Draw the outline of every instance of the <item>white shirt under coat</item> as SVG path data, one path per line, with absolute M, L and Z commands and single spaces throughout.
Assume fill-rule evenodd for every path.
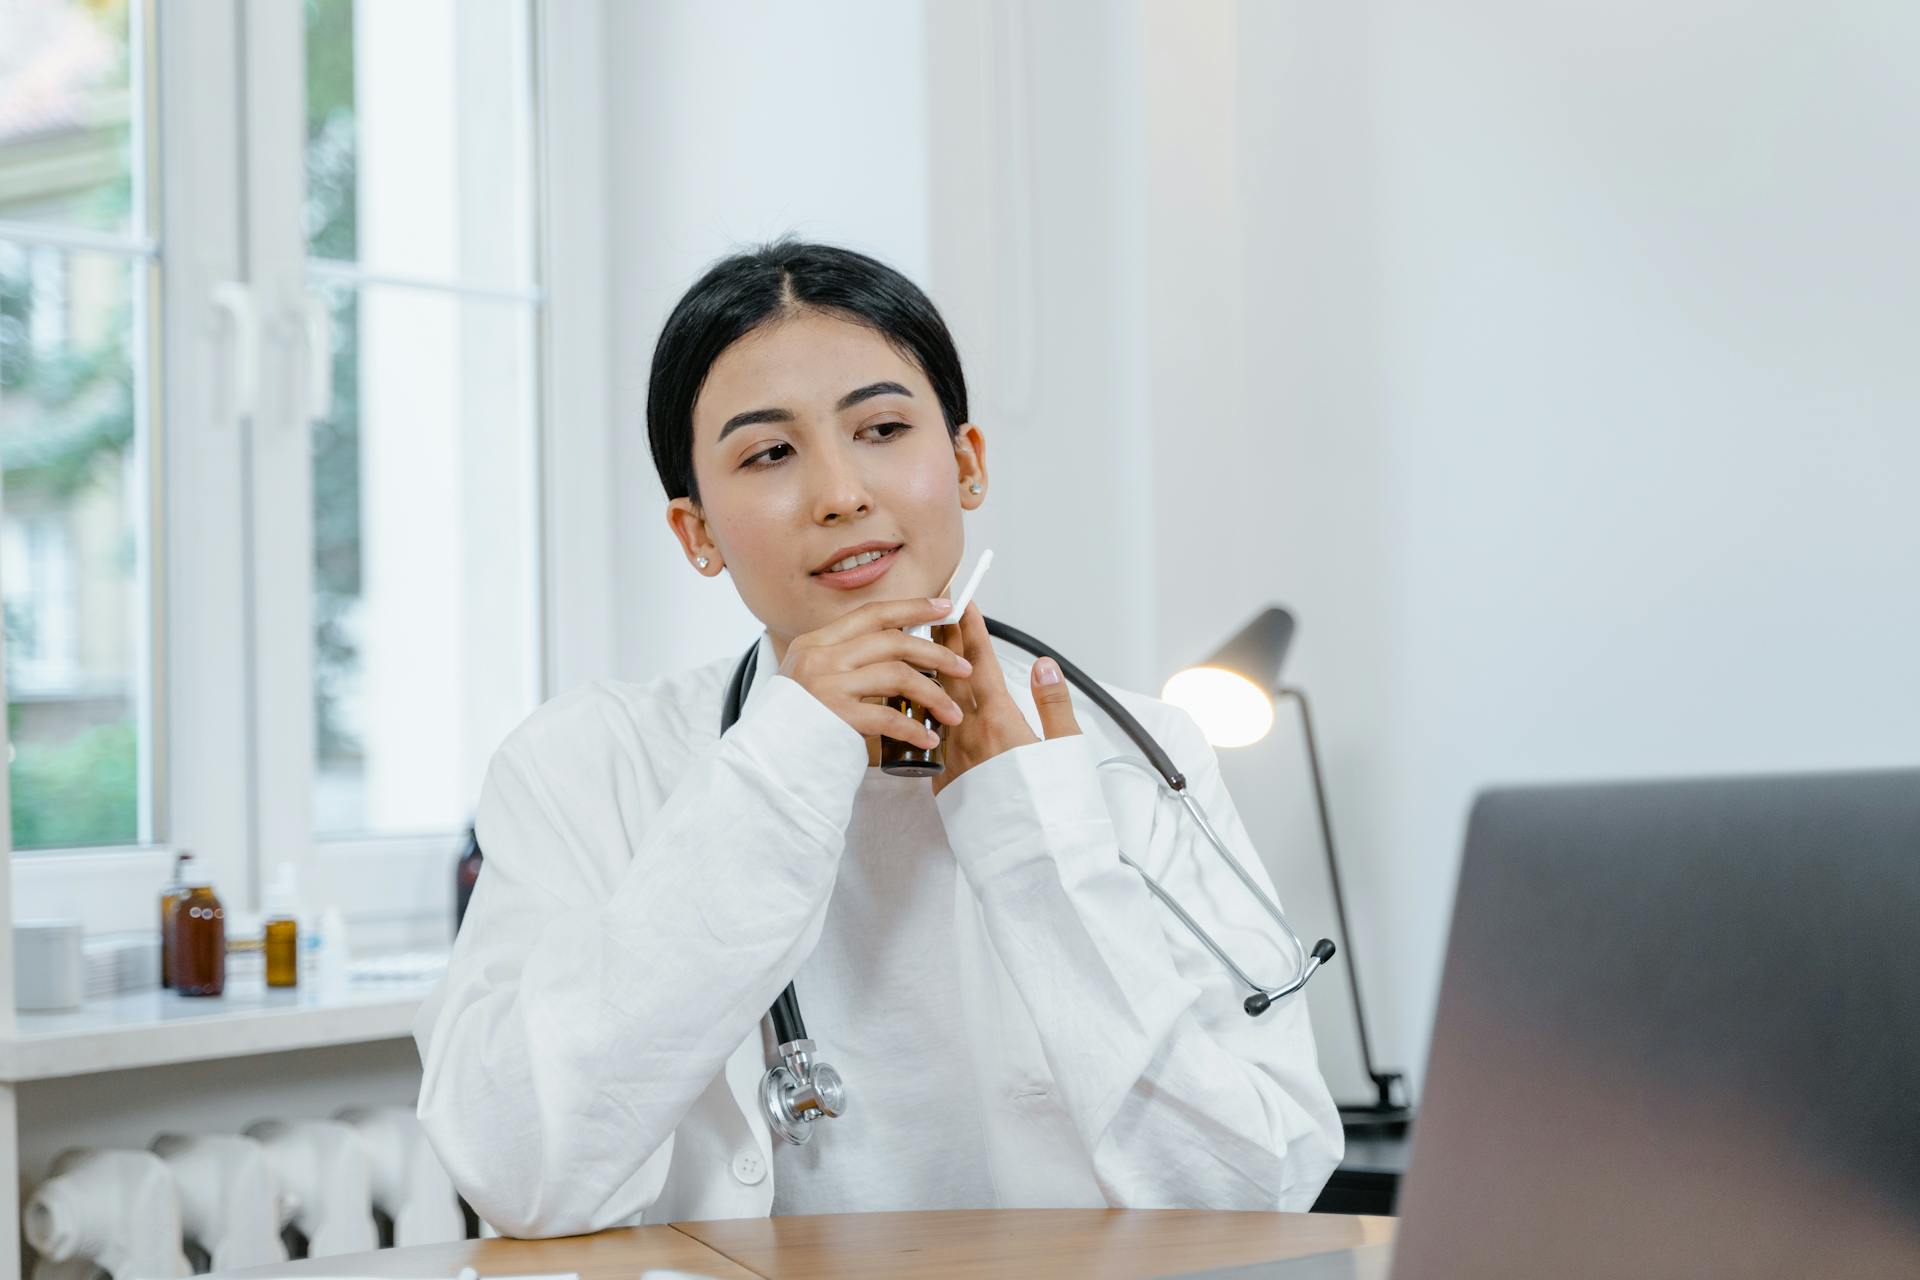
M 981 1127 L 970 1118 L 979 1094 L 953 995 L 954 920 L 957 871 L 927 779 L 894 777 L 869 766 L 859 786 L 820 940 L 794 978 L 807 1031 L 826 1060 L 849 1082 L 848 1111 L 834 1122 L 816 1123 L 813 1140 L 801 1147 L 782 1140 L 773 1142 L 774 1214 L 989 1208 L 997 1204 Z M 939 1118 L 957 1114 L 962 1122 L 946 1125 Z
M 417 1112 L 445 1169 L 479 1215 L 504 1235 L 547 1237 L 649 1223 L 839 1210 L 972 1207 L 1173 1207 L 1305 1211 L 1344 1153 L 1337 1113 L 1318 1067 L 1303 992 L 1253 1020 L 1240 1007 L 1246 991 L 1117 858 L 1122 850 L 1168 887 L 1246 969 L 1276 983 L 1292 973 L 1291 951 L 1183 809 L 1144 771 L 1095 763 L 1138 748 L 1094 703 L 1072 691 L 1081 734 L 1022 745 L 975 766 L 933 796 L 927 783 L 870 770 L 865 738 L 777 668 L 766 633 L 741 720 L 721 739 L 718 716 L 738 654 L 647 683 L 599 680 L 545 702 L 493 754 L 475 823 L 486 858 L 446 974 L 413 1023 L 424 1071 Z M 766 1009 L 792 978 L 809 1032 L 846 1080 L 849 1107 L 802 1151 L 770 1135 L 757 1092 L 772 1051 Z M 1270 893 L 1273 886 L 1226 793 L 1212 748 L 1184 710 L 1105 685 L 1166 749 L 1234 855 Z M 1010 694 L 1039 735 L 1026 651 L 994 641 Z

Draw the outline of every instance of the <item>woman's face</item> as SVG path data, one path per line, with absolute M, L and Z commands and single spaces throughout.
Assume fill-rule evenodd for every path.
M 950 437 L 932 387 L 921 369 L 874 330 L 819 311 L 804 311 L 753 331 L 725 350 L 710 369 L 693 409 L 693 463 L 703 508 L 682 497 L 669 503 L 668 518 L 689 558 L 707 556 L 706 576 L 728 570 L 744 603 L 767 626 L 779 659 L 792 638 L 819 628 L 865 602 L 936 595 L 953 576 L 963 551 L 962 512 L 977 508 L 985 498 L 984 436 L 972 423 Z M 896 546 L 878 579 L 850 589 L 823 581 L 816 571 L 849 547 L 871 542 Z

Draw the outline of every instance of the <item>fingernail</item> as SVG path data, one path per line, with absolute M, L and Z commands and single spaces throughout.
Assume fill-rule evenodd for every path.
M 958 662 L 962 675 L 970 675 L 973 668 L 971 663 L 963 657 L 959 657 Z
M 1061 675 L 1057 666 L 1051 659 L 1043 657 L 1036 662 L 1039 684 L 1044 685 L 1052 685 L 1060 683 Z
M 952 602 L 950 598 L 942 597 L 930 598 L 929 603 L 932 607 L 943 609 L 950 610 Z

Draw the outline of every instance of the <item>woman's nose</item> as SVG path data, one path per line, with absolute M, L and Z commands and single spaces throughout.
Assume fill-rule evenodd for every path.
M 816 519 L 823 523 L 868 514 L 871 505 L 868 487 L 858 468 L 850 460 L 831 458 L 818 464 L 815 505 Z

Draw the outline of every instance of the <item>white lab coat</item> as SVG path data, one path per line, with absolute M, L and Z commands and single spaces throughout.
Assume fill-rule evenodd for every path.
M 757 1093 L 772 1048 L 764 1013 L 817 943 L 867 754 L 864 738 L 778 668 L 763 631 L 756 676 L 738 724 L 721 739 L 718 716 L 737 654 L 647 684 L 600 680 L 549 700 L 513 731 L 490 760 L 476 821 L 486 860 L 444 978 L 413 1024 L 424 1067 L 417 1112 L 447 1172 L 478 1214 L 504 1235 L 545 1237 L 641 1223 L 767 1215 L 773 1198 L 772 1139 Z M 1343 1131 L 1317 1063 L 1303 992 L 1253 1020 L 1240 1008 L 1245 991 L 1116 856 L 1123 850 L 1178 896 L 1246 970 L 1270 984 L 1292 975 L 1292 953 L 1179 804 L 1139 770 L 1096 761 L 1137 751 L 1122 731 L 1075 689 L 1079 735 L 1025 744 L 977 765 L 933 797 L 957 865 L 952 983 L 929 994 L 962 1022 L 979 1093 L 926 1120 L 929 1143 L 950 1125 L 980 1125 L 1001 1207 L 1176 1207 L 1305 1211 L 1343 1155 Z M 1165 747 L 1229 848 L 1270 893 L 1273 886 L 1226 793 L 1213 751 L 1186 711 L 1106 685 Z M 1039 734 L 1025 650 L 995 641 L 1010 692 Z M 849 1080 L 848 1116 L 822 1124 L 858 1124 L 858 1080 Z

